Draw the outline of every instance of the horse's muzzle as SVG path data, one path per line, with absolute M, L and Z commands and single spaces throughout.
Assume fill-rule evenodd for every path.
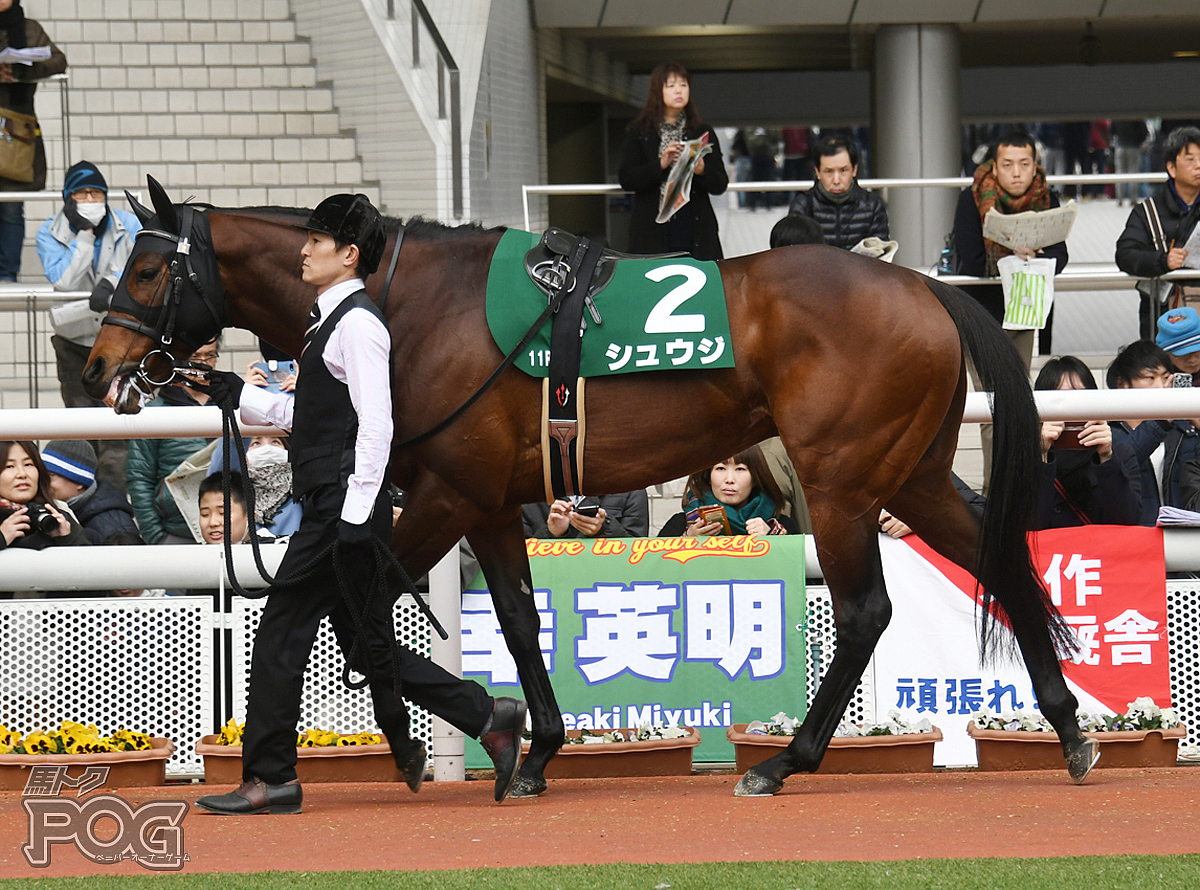
M 89 362 L 82 373 L 81 381 L 88 394 L 97 400 L 103 400 L 107 394 L 108 385 L 105 379 L 106 375 L 106 360 L 102 357 L 96 357 Z

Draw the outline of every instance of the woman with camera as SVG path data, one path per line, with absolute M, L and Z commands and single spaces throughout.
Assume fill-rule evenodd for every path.
M 792 519 L 779 513 L 783 498 L 760 447 L 756 444 L 706 470 L 693 474 L 689 479 L 683 494 L 684 511 L 671 517 L 659 532 L 659 537 L 727 535 L 763 535 L 796 534 L 798 530 Z
M 0 453 L 5 459 L 0 469 L 0 550 L 11 547 L 39 550 L 52 546 L 89 544 L 86 534 L 76 521 L 60 511 L 50 491 L 48 474 L 35 443 L 24 441 L 0 441 Z M 0 598 L 11 599 L 14 591 L 0 591 Z M 79 595 L 74 591 L 63 596 Z
M 1068 422 L 1048 421 L 1042 423 L 1041 439 L 1043 466 L 1034 529 L 1073 527 L 1090 524 L 1137 525 L 1141 515 L 1141 487 L 1136 455 L 1127 442 L 1114 442 L 1111 426 L 1105 421 Z M 1081 390 L 1098 388 L 1093 376 L 1085 363 L 1073 355 L 1048 359 L 1035 381 L 1034 390 Z

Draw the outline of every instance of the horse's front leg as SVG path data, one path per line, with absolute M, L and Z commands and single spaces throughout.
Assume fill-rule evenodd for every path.
M 478 526 L 467 536 L 482 567 L 507 646 L 515 661 L 532 721 L 532 742 L 511 792 L 512 797 L 537 796 L 547 789 L 544 769 L 565 741 L 565 728 L 560 710 L 554 695 L 539 645 L 540 619 L 534 602 L 532 581 L 520 513 L 512 517 Z
M 793 741 L 779 754 L 747 771 L 735 788 L 735 796 L 763 796 L 775 794 L 781 789 L 785 778 L 799 771 L 816 772 L 880 637 L 890 621 L 892 607 L 885 588 L 877 535 L 877 525 L 874 521 L 840 528 L 838 534 L 818 534 L 818 549 L 821 565 L 832 596 L 837 636 L 834 658 L 813 702 Z M 822 548 L 821 541 L 836 543 Z

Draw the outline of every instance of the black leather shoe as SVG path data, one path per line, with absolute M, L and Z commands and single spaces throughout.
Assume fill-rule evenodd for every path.
M 198 807 L 220 815 L 289 814 L 299 814 L 302 810 L 302 789 L 298 780 L 293 780 L 283 784 L 271 785 L 256 778 L 244 783 L 234 791 L 226 794 L 203 797 L 195 801 Z
M 490 730 L 478 740 L 492 759 L 496 771 L 495 800 L 501 803 L 508 795 L 516 777 L 520 759 L 522 735 L 524 731 L 527 707 L 524 701 L 506 697 L 497 697 L 495 701 Z
M 418 742 L 409 754 L 398 754 L 395 759 L 403 779 L 413 793 L 418 793 L 426 775 L 427 755 L 426 749 L 423 743 Z

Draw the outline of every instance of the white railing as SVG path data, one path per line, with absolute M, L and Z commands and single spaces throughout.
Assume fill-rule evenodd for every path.
M 559 196 L 618 195 L 631 193 L 614 183 L 592 183 L 588 184 L 538 184 L 521 186 L 525 230 L 530 231 L 530 196 Z M 858 180 L 859 186 L 873 190 L 885 190 L 893 188 L 963 188 L 972 184 L 972 177 L 916 178 L 875 178 Z M 1166 178 L 1166 173 L 1058 175 L 1046 177 L 1049 185 L 1084 185 L 1163 182 Z M 815 183 L 811 180 L 729 182 L 728 190 L 734 192 L 781 192 L 802 191 L 812 188 Z
M 10 589 L 111 589 L 147 587 L 202 587 L 224 585 L 222 548 L 160 545 L 153 547 L 113 548 L 79 548 L 71 550 L 72 565 L 88 567 L 81 573 L 67 572 L 53 565 L 60 551 L 20 552 L 21 562 L 5 563 L 21 571 L 22 584 L 10 583 Z M 122 416 L 105 409 L 21 409 L 0 411 L 0 427 L 10 439 L 214 437 L 221 435 L 220 411 L 213 407 L 163 407 L 147 408 L 137 415 Z M 1086 420 L 1100 417 L 1145 420 L 1169 417 L 1200 417 L 1200 387 L 1173 389 L 1151 389 L 1036 391 L 1034 397 L 1042 420 Z M 1168 571 L 1200 571 L 1200 529 L 1166 529 L 1164 535 Z M 431 606 L 441 614 L 453 608 L 458 599 L 457 551 L 451 550 L 431 579 Z M 987 422 L 990 418 L 987 393 L 968 393 L 963 422 Z M 237 548 L 234 569 L 244 586 L 260 586 L 248 548 Z M 807 541 L 807 570 L 810 578 L 822 577 L 812 536 Z M 244 435 L 270 434 L 271 427 L 241 427 Z M 160 568 L 177 573 L 168 584 L 154 573 Z M 96 551 L 121 551 L 121 559 L 110 560 Z M 173 551 L 188 550 L 187 560 L 172 561 Z M 211 555 L 195 554 L 195 550 L 217 551 Z M 264 561 L 272 547 L 264 548 Z

